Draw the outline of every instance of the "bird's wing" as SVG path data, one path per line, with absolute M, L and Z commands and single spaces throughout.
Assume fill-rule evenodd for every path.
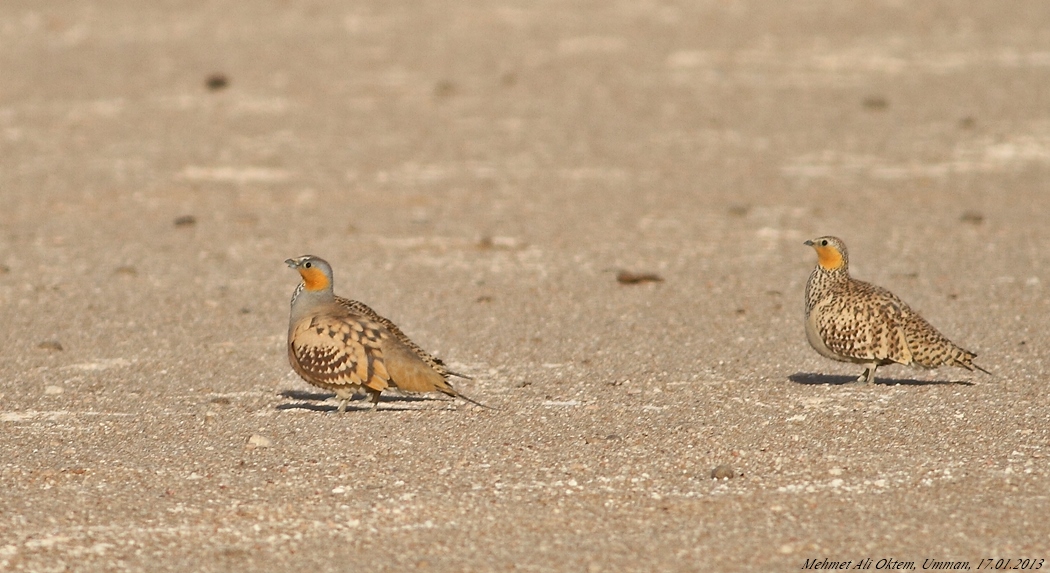
M 935 368 L 941 366 L 958 366 L 972 370 L 975 366 L 972 359 L 977 355 L 956 345 L 941 333 L 920 315 L 908 309 L 909 313 L 905 317 L 902 330 L 913 353 L 915 363 L 928 368 Z
M 903 328 L 904 312 L 911 312 L 901 300 L 885 289 L 855 280 L 835 296 L 827 311 L 821 314 L 819 327 L 828 348 L 839 355 L 846 356 L 858 361 L 873 361 L 881 363 L 897 362 L 907 364 L 911 363 L 911 355 Z
M 367 318 L 353 315 L 339 317 L 322 315 L 305 319 L 295 326 L 292 333 L 289 350 L 301 374 L 322 383 L 335 386 L 346 385 L 359 385 L 380 392 L 391 385 L 391 375 L 387 368 L 382 346 L 383 326 Z
M 381 342 L 382 350 L 386 359 L 385 363 L 390 375 L 391 385 L 401 390 L 409 392 L 430 392 L 439 391 L 453 396 L 457 394 L 448 383 L 444 375 L 425 361 L 410 347 L 405 344 L 398 338 L 391 336 L 384 338 Z
M 362 302 L 341 297 L 336 297 L 337 302 L 351 312 L 365 316 L 383 326 L 391 335 L 402 343 L 431 368 L 436 371 L 444 377 L 453 376 L 470 379 L 470 377 L 449 370 L 442 360 L 425 351 L 400 330 L 398 326 L 388 319 L 380 315 L 370 307 Z

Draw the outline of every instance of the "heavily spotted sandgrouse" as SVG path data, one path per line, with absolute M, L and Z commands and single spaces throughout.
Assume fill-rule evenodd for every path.
M 444 363 L 417 346 L 394 324 L 363 303 L 336 296 L 333 291 L 333 274 L 330 265 L 323 259 L 308 255 L 284 261 L 300 273 L 302 280 L 292 295 L 288 342 L 289 361 L 294 370 L 308 383 L 335 392 L 340 401 L 339 412 L 345 411 L 348 401 L 361 388 L 369 394 L 374 410 L 384 389 L 393 388 L 409 392 L 440 392 L 485 407 L 455 390 L 446 379 L 450 376 L 468 377 L 448 370 Z
M 826 236 L 804 242 L 816 250 L 818 263 L 809 278 L 806 289 L 805 328 L 808 341 L 819 354 L 835 360 L 863 364 L 866 369 L 857 381 L 874 382 L 876 367 L 895 363 L 931 368 L 954 366 L 989 373 L 972 362 L 976 354 L 955 345 L 900 299 L 886 289 L 851 278 L 848 269 L 848 253 L 842 239 Z

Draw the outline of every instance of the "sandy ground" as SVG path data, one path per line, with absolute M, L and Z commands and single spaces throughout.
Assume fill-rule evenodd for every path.
M 0 17 L 0 571 L 791 571 L 814 559 L 915 562 L 1050 557 L 1050 484 L 1047 382 L 1050 350 L 1050 6 L 1044 2 L 629 1 L 557 2 L 138 2 L 2 1 Z M 338 293 L 367 302 L 457 369 L 475 376 L 457 387 L 498 412 L 430 397 L 387 397 L 373 414 L 360 402 L 340 417 L 330 396 L 297 379 L 284 357 L 288 299 L 298 278 L 282 261 L 309 252 L 333 262 Z M 886 367 L 875 386 L 847 383 L 860 369 L 818 357 L 803 337 L 802 296 L 815 256 L 801 241 L 825 233 L 848 241 L 854 275 L 894 290 L 994 374 Z M 664 282 L 619 285 L 617 270 L 657 273 Z M 714 481 L 711 469 L 724 464 L 738 477 Z

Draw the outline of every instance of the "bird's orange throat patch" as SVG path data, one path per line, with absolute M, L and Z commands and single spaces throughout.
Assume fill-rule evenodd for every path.
M 330 283 L 326 275 L 320 269 L 314 268 L 305 268 L 301 267 L 297 269 L 303 279 L 305 289 L 309 291 L 318 291 L 323 290 L 329 287 Z
M 818 264 L 823 268 L 827 270 L 836 270 L 843 266 L 843 258 L 841 253 L 837 248 L 830 246 L 824 246 L 818 245 L 815 247 L 818 257 Z

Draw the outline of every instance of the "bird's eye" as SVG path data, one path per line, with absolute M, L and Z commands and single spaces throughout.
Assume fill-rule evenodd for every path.
M 828 241 L 826 239 L 821 241 L 821 246 L 826 246 L 828 245 Z
M 304 265 L 305 268 L 310 268 L 312 267 L 312 263 L 310 262 L 306 262 Z M 825 243 L 826 245 L 826 242 Z

